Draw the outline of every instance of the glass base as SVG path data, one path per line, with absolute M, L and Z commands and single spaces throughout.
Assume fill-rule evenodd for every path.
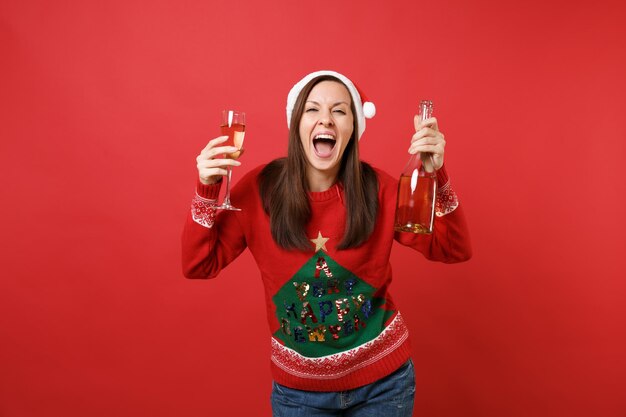
M 432 234 L 432 229 L 430 229 L 420 224 L 416 224 L 408 223 L 404 225 L 397 224 L 394 226 L 394 230 L 400 232 L 408 232 L 418 234 Z
M 221 210 L 242 211 L 241 210 L 240 208 L 237 208 L 229 204 L 224 204 L 224 203 L 221 205 L 216 207 L 216 209 Z

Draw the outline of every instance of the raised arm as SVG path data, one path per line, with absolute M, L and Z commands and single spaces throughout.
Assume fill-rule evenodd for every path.
M 245 249 L 246 245 L 244 234 L 235 213 L 228 211 L 223 211 L 218 214 L 216 209 L 221 183 L 221 176 L 226 175 L 226 165 L 239 166 L 241 162 L 231 159 L 224 159 L 220 158 L 223 154 L 236 151 L 237 147 L 227 146 L 218 146 L 226 140 L 227 136 L 221 136 L 210 141 L 197 157 L 198 180 L 195 192 L 182 235 L 182 266 L 184 276 L 188 278 L 213 278 Z
M 436 199 L 434 229 L 431 235 L 418 235 L 402 232 L 396 232 L 395 239 L 404 245 L 412 247 L 422 253 L 427 259 L 449 263 L 461 262 L 470 259 L 472 255 L 469 233 L 462 207 L 452 186 L 444 165 L 444 149 L 446 144 L 443 133 L 440 132 L 437 119 L 433 117 L 422 121 L 419 116 L 415 116 L 414 121 L 415 133 L 412 138 L 409 153 L 426 152 L 430 153 L 436 172 L 438 189 Z

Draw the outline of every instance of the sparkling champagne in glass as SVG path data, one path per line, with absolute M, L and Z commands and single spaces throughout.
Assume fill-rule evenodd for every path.
M 240 150 L 228 154 L 224 154 L 223 158 L 237 159 L 241 156 L 245 132 L 245 113 L 232 110 L 223 110 L 220 127 L 222 136 L 228 136 L 228 140 L 224 144 L 224 146 L 233 146 L 238 148 Z M 233 210 L 242 210 L 231 205 L 230 192 L 231 168 L 229 165 L 227 168 L 226 187 L 226 191 L 223 203 L 216 209 Z

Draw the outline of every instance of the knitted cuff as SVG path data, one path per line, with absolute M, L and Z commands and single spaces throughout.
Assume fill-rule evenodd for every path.
M 458 198 L 455 192 L 448 181 L 448 183 L 437 190 L 435 205 L 435 212 L 436 216 L 441 217 L 454 211 L 459 205 Z
M 436 173 L 438 186 L 435 204 L 435 212 L 436 216 L 441 217 L 454 211 L 459 206 L 458 197 L 450 185 L 450 182 L 444 164 Z
M 202 226 L 210 229 L 214 224 L 217 202 L 221 185 L 221 181 L 214 184 L 207 185 L 202 183 L 198 180 L 196 187 L 196 194 L 192 200 L 191 211 L 193 221 Z
M 218 198 L 222 182 L 221 178 L 218 182 L 209 185 L 203 184 L 198 178 L 196 185 L 196 194 L 202 198 L 211 200 L 213 199 L 217 200 Z
M 211 228 L 214 224 L 217 203 L 217 199 L 208 199 L 204 198 L 197 194 L 196 194 L 192 200 L 191 209 L 191 213 L 193 221 L 202 226 L 207 228 Z

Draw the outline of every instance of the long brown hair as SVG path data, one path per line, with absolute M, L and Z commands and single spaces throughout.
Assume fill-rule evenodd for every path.
M 306 168 L 308 164 L 299 133 L 299 126 L 307 98 L 314 86 L 323 81 L 334 81 L 342 84 L 340 80 L 332 76 L 324 75 L 313 79 L 303 88 L 297 99 L 291 116 L 287 157 L 274 160 L 261 171 L 259 178 L 259 190 L 265 212 L 269 215 L 271 233 L 274 240 L 280 247 L 287 249 L 312 250 L 310 239 L 305 233 L 305 227 L 311 217 L 311 210 L 307 193 L 308 191 Z M 350 107 L 354 116 L 353 134 L 344 151 L 337 179 L 343 184 L 346 206 L 347 220 L 343 237 L 337 249 L 347 249 L 357 247 L 367 240 L 374 228 L 378 209 L 378 182 L 374 170 L 366 163 L 359 160 L 359 151 L 356 133 L 359 129 L 353 100 Z

